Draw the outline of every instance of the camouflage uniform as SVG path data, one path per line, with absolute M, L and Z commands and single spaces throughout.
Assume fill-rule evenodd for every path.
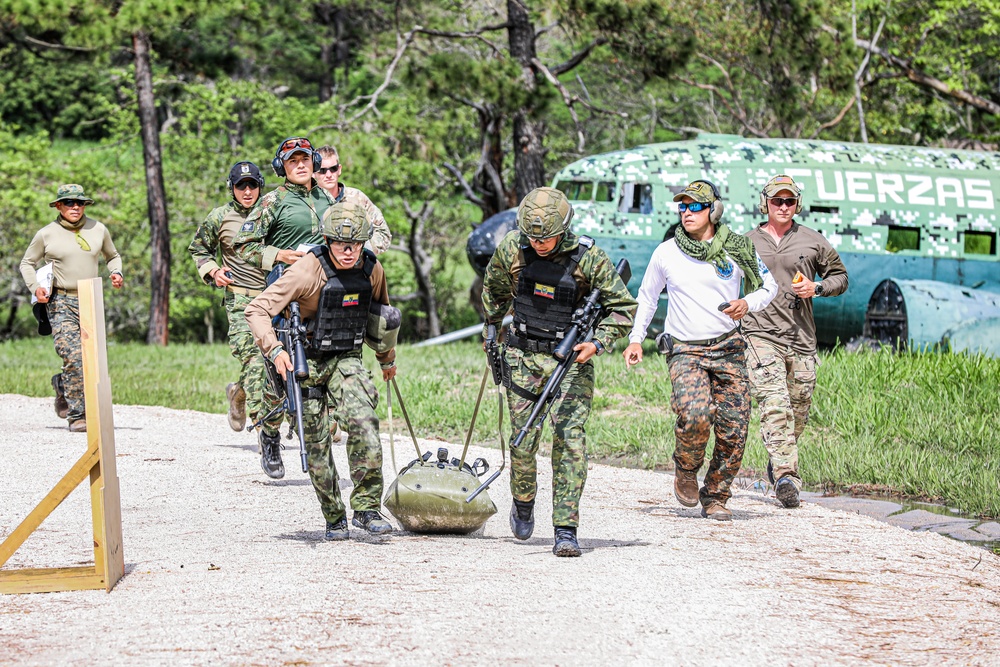
M 691 345 L 675 340 L 673 352 L 668 361 L 672 386 L 671 407 L 677 418 L 674 429 L 676 444 L 674 462 L 679 470 L 698 471 L 704 463 L 706 448 L 714 424 L 715 444 L 707 473 L 699 493 L 703 505 L 713 498 L 724 503 L 731 497 L 730 487 L 741 466 L 750 415 L 749 384 L 744 352 L 747 346 L 740 335 L 731 335 L 720 342 L 710 345 Z
M 383 489 L 382 454 L 378 419 L 375 413 L 379 395 L 370 373 L 363 365 L 361 349 L 344 352 L 310 355 L 308 380 L 303 381 L 303 414 L 309 473 L 326 521 L 333 524 L 344 518 L 345 512 L 338 483 L 338 475 L 330 454 L 331 439 L 330 426 L 331 416 L 347 426 L 348 436 L 346 446 L 354 489 L 351 496 L 351 507 L 357 512 L 380 509 Z M 315 254 L 307 253 L 246 307 L 246 318 L 258 347 L 272 360 L 282 349 L 272 327 L 271 318 L 284 310 L 291 301 L 298 301 L 304 323 L 317 314 L 321 291 L 328 280 Z M 388 292 L 382 267 L 374 258 L 375 264 L 370 277 L 373 303 L 388 304 Z M 381 365 L 394 364 L 395 349 L 375 353 Z
M 76 223 L 71 223 L 60 215 L 56 220 L 44 227 L 35 234 L 20 263 L 20 272 L 29 291 L 34 294 L 38 285 L 35 271 L 47 262 L 53 263 L 53 282 L 46 307 L 56 350 L 63 361 L 62 372 L 53 379 L 54 384 L 60 385 L 69 407 L 66 417 L 70 425 L 85 418 L 85 404 L 79 310 L 78 281 L 99 277 L 98 260 L 103 256 L 111 274 L 122 274 L 122 260 L 105 225 L 85 215 Z M 82 186 L 75 184 L 59 186 L 57 197 L 50 206 L 66 200 L 79 200 L 87 206 L 95 201 L 85 195 Z
M 196 264 L 200 276 L 205 283 L 214 285 L 211 274 L 216 269 L 226 268 L 232 271 L 234 283 L 227 287 L 224 299 L 229 325 L 228 336 L 231 353 L 242 365 L 237 385 L 243 388 L 246 395 L 246 411 L 251 421 L 255 421 L 261 412 L 267 380 L 263 360 L 245 320 L 244 309 L 264 288 L 266 275 L 261 269 L 248 264 L 235 255 L 233 247 L 234 238 L 251 210 L 232 200 L 225 205 L 213 209 L 199 227 L 188 249 Z M 281 425 L 281 414 L 266 423 L 276 431 Z M 216 261 L 218 254 L 222 255 L 222 266 Z
M 590 414 L 594 383 L 594 370 L 592 360 L 582 364 L 574 363 L 561 386 L 562 396 L 554 401 L 549 416 L 553 432 L 552 459 L 553 473 L 553 526 L 577 527 L 579 523 L 579 504 L 587 475 L 585 424 Z M 584 253 L 572 275 L 585 294 L 595 287 L 601 290 L 600 303 L 609 314 L 599 322 L 594 338 L 606 351 L 632 327 L 636 303 L 603 250 L 594 245 Z M 524 251 L 528 246 L 527 238 L 516 230 L 506 235 L 499 245 L 487 268 L 484 280 L 483 301 L 487 324 L 499 325 L 514 303 L 519 275 L 525 264 Z M 557 365 L 557 361 L 550 353 L 532 352 L 509 347 L 504 355 L 511 368 L 511 383 L 535 393 L 539 392 Z M 519 448 L 511 451 L 511 490 L 515 501 L 532 501 L 537 493 L 536 456 L 541 430 L 534 430 Z M 521 430 L 535 404 L 509 389 L 507 393 L 513 432 Z M 581 238 L 571 232 L 565 232 L 549 259 L 563 257 L 577 250 Z

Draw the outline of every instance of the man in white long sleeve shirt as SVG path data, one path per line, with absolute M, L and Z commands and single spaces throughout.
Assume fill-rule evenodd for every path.
M 681 223 L 674 237 L 656 248 L 646 271 L 637 298 L 639 306 L 627 349 L 623 352 L 628 367 L 641 362 L 643 354 L 641 345 L 665 285 L 668 293 L 668 311 L 664 330 L 672 388 L 671 409 L 678 415 L 675 427 L 675 498 L 686 507 L 702 506 L 702 516 L 727 522 L 733 517 L 727 506 L 732 482 L 740 468 L 747 435 L 750 412 L 749 381 L 745 355 L 746 345 L 735 324 L 748 313 L 764 309 L 778 292 L 776 283 L 749 240 L 720 223 L 723 207 L 717 187 L 708 181 L 696 180 L 673 199 L 680 202 Z M 704 484 L 699 490 L 697 473 L 704 462 L 707 444 L 714 424 L 716 442 Z M 745 282 L 746 297 L 740 298 L 740 282 Z

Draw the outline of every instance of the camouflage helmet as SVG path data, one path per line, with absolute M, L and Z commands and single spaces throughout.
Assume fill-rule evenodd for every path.
M 561 235 L 568 230 L 574 212 L 572 207 L 564 193 L 556 189 L 548 187 L 541 187 L 533 190 L 524 197 L 517 210 L 517 222 L 519 230 L 525 235 L 532 239 L 542 240 Z
M 372 238 L 373 228 L 367 217 L 367 213 L 360 203 L 345 201 L 336 202 L 324 213 L 322 221 L 322 233 L 327 241 L 356 242 L 364 242 Z

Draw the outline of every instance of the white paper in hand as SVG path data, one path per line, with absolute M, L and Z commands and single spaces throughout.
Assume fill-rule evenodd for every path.
M 36 279 L 38 286 L 44 288 L 49 295 L 51 295 L 53 280 L 53 263 L 50 262 L 36 270 Z M 31 303 L 33 304 L 37 303 L 37 298 L 34 293 L 31 296 Z

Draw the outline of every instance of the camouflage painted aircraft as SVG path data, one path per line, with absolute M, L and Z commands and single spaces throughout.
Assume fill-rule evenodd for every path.
M 635 294 L 654 247 L 670 236 L 680 217 L 671 198 L 692 180 L 704 178 L 718 185 L 726 206 L 723 221 L 742 234 L 766 220 L 757 210 L 760 189 L 772 175 L 787 173 L 803 186 L 803 209 L 796 220 L 823 233 L 841 255 L 850 275 L 850 288 L 843 296 L 818 299 L 814 309 L 821 341 L 830 344 L 862 335 L 928 344 L 946 341 L 963 350 L 992 330 L 1000 334 L 1000 276 L 997 271 L 998 197 L 1000 193 L 1000 153 L 787 139 L 749 139 L 736 136 L 703 134 L 692 140 L 649 145 L 588 157 L 570 164 L 555 175 L 552 185 L 566 193 L 576 208 L 573 230 L 593 237 L 615 259 L 627 256 L 634 270 L 630 288 Z M 472 232 L 467 248 L 474 267 L 481 271 L 505 229 L 514 228 L 512 210 L 494 216 Z M 666 297 L 653 324 L 662 326 Z

